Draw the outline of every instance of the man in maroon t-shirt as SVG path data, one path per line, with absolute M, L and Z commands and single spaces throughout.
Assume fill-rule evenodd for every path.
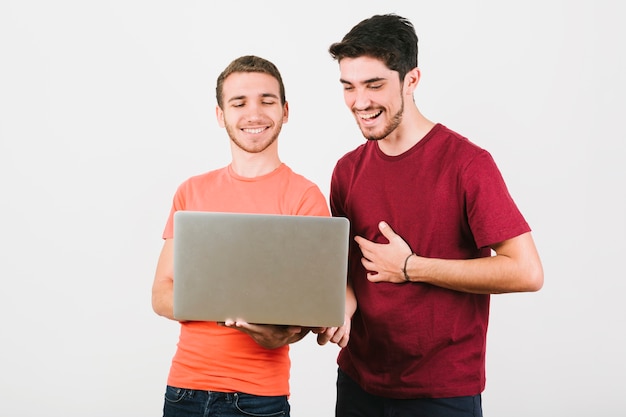
M 485 386 L 485 356 L 490 294 L 539 290 L 543 284 L 543 270 L 529 227 L 510 195 L 501 174 L 489 153 L 443 125 L 426 119 L 417 108 L 412 96 L 421 77 L 417 64 L 417 37 L 412 24 L 405 18 L 390 14 L 374 16 L 359 23 L 339 42 L 330 46 L 330 54 L 339 64 L 345 100 L 367 141 L 341 158 L 336 164 L 331 181 L 330 205 L 334 216 L 346 216 L 350 220 L 354 242 L 350 249 L 346 320 L 343 327 L 328 329 L 317 337 L 321 345 L 329 341 L 339 344 L 336 416 L 482 416 L 481 394 Z

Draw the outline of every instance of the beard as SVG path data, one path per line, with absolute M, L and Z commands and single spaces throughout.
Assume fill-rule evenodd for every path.
M 401 104 L 400 108 L 393 116 L 388 124 L 382 127 L 382 131 L 378 133 L 374 131 L 367 131 L 362 128 L 359 123 L 359 128 L 361 129 L 362 133 L 366 139 L 372 141 L 376 141 L 381 140 L 385 138 L 390 134 L 398 127 L 402 120 L 404 107 L 404 100 L 401 96 Z
M 278 127 L 272 136 L 267 141 L 263 142 L 254 143 L 251 145 L 247 145 L 243 143 L 237 139 L 236 134 L 239 130 L 230 126 L 232 125 L 225 124 L 225 128 L 229 137 L 234 144 L 239 148 L 244 151 L 248 153 L 258 153 L 262 152 L 274 143 L 277 139 L 280 133 L 282 127 L 278 125 Z

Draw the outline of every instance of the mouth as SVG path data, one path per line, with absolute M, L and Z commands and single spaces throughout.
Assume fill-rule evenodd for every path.
M 260 127 L 258 128 L 242 128 L 241 130 L 246 133 L 251 134 L 258 134 L 266 130 L 268 128 L 266 127 Z
M 369 121 L 375 119 L 382 114 L 382 110 L 378 110 L 380 111 L 369 113 L 356 113 L 357 117 L 362 120 L 365 121 Z

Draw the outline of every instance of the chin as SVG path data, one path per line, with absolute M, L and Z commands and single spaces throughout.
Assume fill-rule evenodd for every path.
M 384 138 L 374 132 L 370 129 L 365 129 L 361 128 L 361 131 L 364 137 L 369 141 L 377 141 L 382 139 Z

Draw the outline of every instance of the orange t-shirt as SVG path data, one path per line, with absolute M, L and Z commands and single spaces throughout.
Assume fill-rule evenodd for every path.
M 173 358 L 167 385 L 191 389 L 227 392 L 242 392 L 263 396 L 289 395 L 290 358 L 288 345 L 275 349 L 267 349 L 260 346 L 250 337 L 240 331 L 219 326 L 213 322 L 182 322 L 177 350 Z M 181 184 L 175 194 L 172 208 L 163 235 L 164 239 L 173 238 L 173 213 L 180 210 L 326 216 L 330 215 L 327 203 L 319 188 L 309 180 L 293 171 L 282 163 L 277 169 L 266 175 L 253 178 L 240 177 L 229 166 L 190 178 Z

